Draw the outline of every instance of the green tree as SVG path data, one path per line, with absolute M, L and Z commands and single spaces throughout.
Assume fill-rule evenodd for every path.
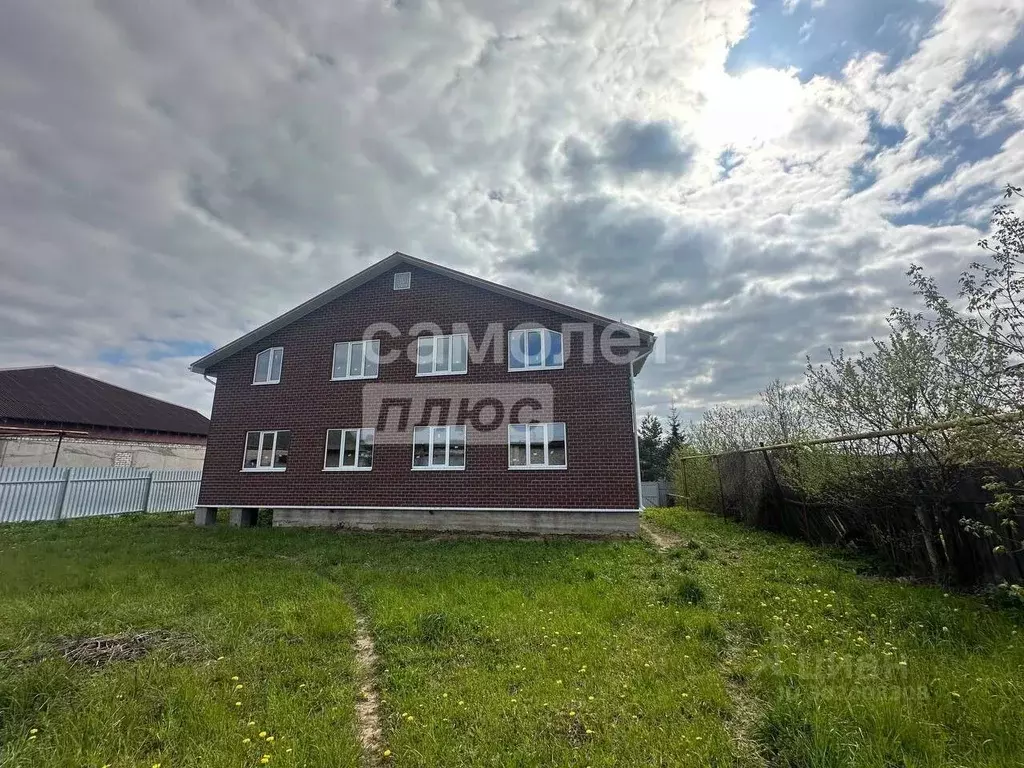
M 674 403 L 670 405 L 668 420 L 668 433 L 665 438 L 664 443 L 664 457 L 665 466 L 667 466 L 676 450 L 683 446 L 686 442 L 679 413 Z
M 663 429 L 660 420 L 652 414 L 648 414 L 643 417 L 639 430 L 639 455 L 641 475 L 641 480 L 650 481 L 661 479 L 665 476 L 665 462 Z

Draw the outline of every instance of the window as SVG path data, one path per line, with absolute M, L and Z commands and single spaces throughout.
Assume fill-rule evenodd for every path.
M 370 428 L 361 429 L 332 429 L 327 431 L 324 470 L 369 471 L 372 467 L 374 439 L 374 429 Z
M 290 443 L 290 431 L 284 430 L 276 431 L 252 431 L 247 433 L 243 466 L 243 471 L 282 471 L 286 469 Z
M 426 426 L 413 428 L 413 470 L 434 470 L 455 469 L 460 470 L 465 467 L 466 451 L 466 426 Z
M 566 430 L 564 423 L 548 423 L 546 424 L 509 424 L 508 429 L 509 469 L 565 469 L 567 465 Z
M 448 336 L 426 336 L 418 338 L 417 359 L 417 376 L 460 374 L 467 373 L 467 362 L 468 334 L 457 334 Z
M 283 347 L 275 347 L 260 352 L 256 358 L 255 369 L 253 383 L 258 385 L 267 384 L 276 384 L 280 382 L 283 357 Z
M 333 361 L 332 380 L 377 378 L 379 368 L 379 340 L 372 340 L 335 343 Z
M 408 290 L 411 285 L 411 272 L 400 272 L 394 274 L 393 283 L 393 290 Z
M 529 329 L 509 332 L 509 370 L 559 369 L 563 368 L 562 333 L 546 329 Z

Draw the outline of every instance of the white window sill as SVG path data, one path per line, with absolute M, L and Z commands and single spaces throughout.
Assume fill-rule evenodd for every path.
M 372 470 L 372 466 L 365 467 L 361 466 L 345 466 L 341 467 L 326 467 L 321 471 L 328 472 L 351 472 L 370 471 Z
M 536 366 L 515 368 L 511 367 L 508 368 L 508 372 L 512 372 L 516 373 L 521 372 L 544 371 L 557 370 L 564 370 L 564 363 L 563 365 L 553 366 Z
M 275 385 L 280 383 L 280 379 L 273 381 L 255 381 L 251 384 L 254 386 L 258 386 Z
M 458 466 L 437 465 L 433 466 L 413 466 L 412 471 L 461 471 L 465 469 L 465 466 Z
M 559 466 L 537 465 L 509 465 L 508 470 L 525 471 L 537 470 L 548 471 L 567 470 L 567 465 Z
M 416 376 L 419 377 L 432 377 L 445 376 L 466 375 L 468 372 L 468 367 L 467 370 L 461 371 L 454 371 L 424 372 L 417 371 Z
M 328 381 L 335 382 L 343 381 L 362 380 L 372 380 L 378 378 L 377 374 L 373 376 L 355 376 L 337 377 L 333 377 Z
M 276 472 L 284 472 L 287 467 L 252 467 L 250 468 L 242 468 L 240 472 L 253 473 Z

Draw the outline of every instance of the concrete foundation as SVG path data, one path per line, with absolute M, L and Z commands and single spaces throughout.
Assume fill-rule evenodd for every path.
M 388 530 L 511 533 L 541 535 L 565 535 L 636 536 L 639 529 L 639 512 L 558 510 L 554 511 L 439 509 L 431 510 L 385 509 L 289 509 L 274 508 L 272 525 L 282 527 L 328 527 L 369 531 Z
M 232 508 L 229 512 L 229 525 L 235 527 L 253 527 L 257 524 L 258 508 Z
M 213 507 L 197 507 L 195 511 L 195 525 L 204 527 L 215 525 L 217 520 L 217 508 Z

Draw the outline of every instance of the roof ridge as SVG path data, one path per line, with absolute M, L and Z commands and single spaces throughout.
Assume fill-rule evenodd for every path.
M 38 370 L 50 368 L 65 370 L 71 370 L 54 364 L 46 364 L 44 365 L 34 365 L 18 366 L 0 367 L 0 372 L 30 370 Z

